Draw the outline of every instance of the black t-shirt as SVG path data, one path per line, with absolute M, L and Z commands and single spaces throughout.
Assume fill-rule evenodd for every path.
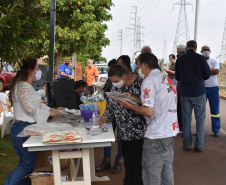
M 79 107 L 80 104 L 84 104 L 83 103 L 80 99 L 80 95 L 76 90 L 75 93 L 77 105 L 76 110 L 77 110 L 81 109 Z

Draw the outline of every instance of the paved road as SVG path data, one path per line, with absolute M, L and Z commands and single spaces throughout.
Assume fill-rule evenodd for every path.
M 209 107 L 207 103 L 207 113 L 205 127 L 205 145 L 203 153 L 198 153 L 194 151 L 186 152 L 182 150 L 182 138 L 178 134 L 174 147 L 175 154 L 174 165 L 175 185 L 226 185 L 226 100 L 221 100 L 220 104 L 221 122 L 222 126 L 221 135 L 219 138 L 215 138 L 212 136 L 210 116 Z M 91 185 L 123 185 L 124 171 L 124 167 L 119 173 L 114 175 L 110 173 L 110 169 L 96 175 L 105 176 L 109 176 L 111 180 L 108 182 L 96 182 Z M 98 147 L 95 151 L 95 157 L 96 165 L 101 162 L 103 155 L 103 149 Z M 115 154 L 116 156 L 117 145 L 116 143 L 113 143 L 112 165 L 113 165 Z M 193 134 L 195 130 L 195 120 L 193 115 L 192 126 Z

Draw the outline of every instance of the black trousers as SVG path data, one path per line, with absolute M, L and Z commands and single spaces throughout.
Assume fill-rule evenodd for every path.
M 142 157 L 143 143 L 143 139 L 139 139 L 141 140 L 125 141 L 121 140 L 121 148 L 124 160 L 125 172 L 124 185 L 143 185 L 142 176 L 142 165 L 141 167 L 142 161 Z
M 181 107 L 180 94 L 177 94 L 178 101 L 177 102 L 177 115 L 179 127 L 180 132 L 181 131 L 183 131 L 182 122 L 182 118 Z

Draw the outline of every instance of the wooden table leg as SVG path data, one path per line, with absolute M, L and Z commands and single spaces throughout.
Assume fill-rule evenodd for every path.
M 99 181 L 108 181 L 110 180 L 109 177 L 105 176 L 101 177 L 97 177 L 95 174 L 95 168 L 94 153 L 94 148 L 89 148 L 90 160 L 90 166 L 91 180 L 92 182 Z
M 59 185 L 63 184 L 61 182 L 61 174 L 60 163 L 59 152 L 58 150 L 54 150 L 53 152 L 52 150 L 52 158 L 53 164 L 54 180 L 54 185 Z
M 89 149 L 85 148 L 83 149 L 82 150 L 83 156 L 82 161 L 83 159 L 83 171 L 84 181 L 84 185 L 91 185 L 91 181 L 90 166 L 90 159 L 89 155 L 90 157 Z

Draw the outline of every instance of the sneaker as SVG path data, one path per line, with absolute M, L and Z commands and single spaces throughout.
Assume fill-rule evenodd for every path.
M 197 152 L 202 152 L 202 148 L 196 148 L 195 146 L 194 150 Z
M 102 172 L 103 170 L 111 168 L 111 159 L 109 158 L 104 157 L 102 161 L 101 165 L 96 168 L 96 172 Z
M 191 148 L 185 147 L 183 147 L 183 150 L 186 151 L 191 151 Z
M 215 137 L 219 137 L 221 135 L 218 133 L 214 133 L 213 137 L 214 136 Z
M 111 171 L 112 174 L 118 173 L 122 168 L 123 163 L 122 162 L 122 158 L 116 158 L 114 164 L 114 165 Z

